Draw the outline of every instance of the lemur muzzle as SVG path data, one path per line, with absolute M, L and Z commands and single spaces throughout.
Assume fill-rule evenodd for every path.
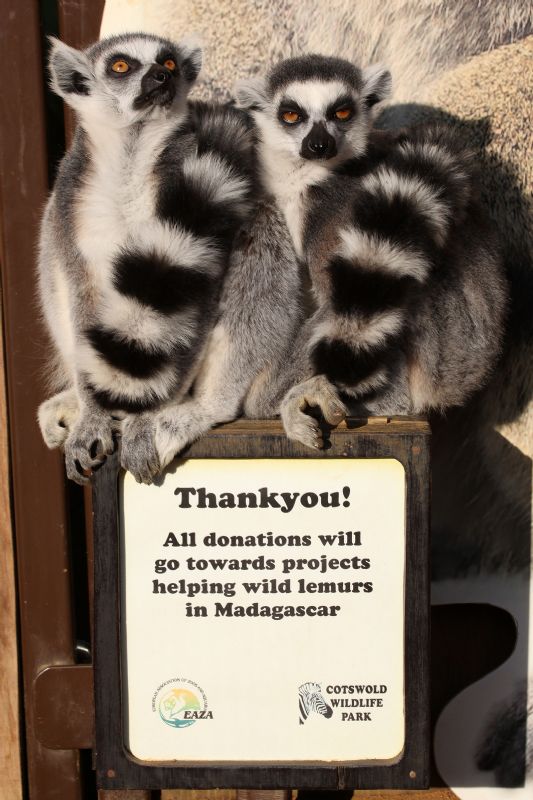
M 160 105 L 165 105 L 172 101 L 175 95 L 175 84 L 173 80 L 174 74 L 164 66 L 157 64 L 153 64 L 149 69 L 144 76 L 141 83 L 141 93 L 135 104 L 138 107 L 151 104 Z
M 310 159 L 329 159 L 333 157 L 337 154 L 337 149 L 334 137 L 330 135 L 322 122 L 314 124 L 309 133 L 303 140 L 300 153 L 303 158 Z

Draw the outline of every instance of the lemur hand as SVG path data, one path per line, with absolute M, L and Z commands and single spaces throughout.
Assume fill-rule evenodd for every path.
M 107 456 L 113 453 L 115 445 L 113 434 L 113 419 L 109 414 L 94 408 L 84 407 L 73 426 L 69 434 L 64 447 L 67 477 L 81 485 L 88 483 L 89 477 L 83 472 L 96 469 L 103 464 Z
M 327 423 L 334 426 L 339 424 L 346 416 L 347 410 L 339 398 L 335 388 L 324 376 L 316 376 L 300 383 L 287 392 L 282 402 L 280 410 L 282 421 L 288 438 L 298 441 L 309 447 L 320 450 L 324 445 L 322 431 L 318 420 L 304 412 L 307 407 L 318 407 Z
M 129 415 L 124 421 L 122 425 L 121 456 L 121 466 L 132 474 L 138 483 L 152 484 L 153 478 L 160 472 L 160 465 L 155 443 L 155 422 L 154 415 L 145 412 L 145 414 Z
M 69 389 L 55 395 L 42 403 L 38 410 L 38 421 L 43 438 L 47 447 L 53 449 L 63 446 L 79 414 L 79 406 L 77 394 L 74 389 Z

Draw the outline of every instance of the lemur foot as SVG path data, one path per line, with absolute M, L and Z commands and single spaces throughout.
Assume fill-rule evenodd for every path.
M 177 416 L 163 414 L 158 418 L 156 427 L 155 442 L 161 469 L 164 469 L 175 457 L 180 452 L 191 442 L 191 438 L 187 435 L 186 428 L 180 426 Z
M 67 477 L 81 485 L 88 483 L 89 477 L 82 472 L 94 470 L 102 465 L 108 455 L 113 453 L 115 444 L 113 436 L 113 421 L 110 415 L 93 409 L 84 409 L 74 425 L 65 443 L 65 461 Z
M 337 425 L 345 418 L 347 411 L 344 405 L 339 398 L 333 385 L 323 376 L 317 376 L 294 386 L 285 396 L 281 405 L 281 418 L 288 438 L 298 441 L 309 447 L 316 449 L 322 449 L 324 445 L 322 430 L 319 421 L 304 412 L 307 407 L 318 407 L 327 423 L 333 426 Z
M 155 444 L 155 421 L 153 415 L 143 414 L 128 416 L 122 425 L 121 462 L 122 467 L 132 473 L 138 483 L 152 484 L 154 478 L 161 470 L 158 455 Z
M 48 448 L 53 449 L 63 446 L 79 414 L 79 405 L 77 395 L 74 389 L 69 389 L 55 395 L 42 403 L 38 410 L 38 421 L 45 444 Z

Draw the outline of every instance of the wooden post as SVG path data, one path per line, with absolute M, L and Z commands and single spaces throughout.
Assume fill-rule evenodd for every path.
M 13 536 L 11 523 L 9 465 L 7 430 L 7 412 L 5 392 L 3 347 L 0 347 L 0 542 L 0 607 L 2 611 L 0 618 L 0 673 L 2 677 L 0 684 L 0 706 L 3 710 L 0 725 L 0 796 L 14 800 L 22 800 L 22 790 L 20 732 L 18 715 L 19 711 L 19 680 L 17 658 L 17 632 Z
M 48 179 L 43 99 L 44 83 L 41 55 L 39 6 L 31 0 L 21 0 L 17 3 L 1 0 L 0 11 L 3 20 L 0 45 L 0 73 L 4 87 L 1 107 L 0 186 L 2 241 L 2 284 L 4 300 L 4 325 L 14 521 L 16 537 L 27 772 L 30 798 L 80 800 L 79 755 L 75 750 L 54 751 L 44 748 L 36 739 L 33 694 L 34 682 L 41 670 L 50 665 L 74 663 L 74 653 L 63 466 L 58 454 L 48 452 L 42 442 L 36 422 L 36 407 L 45 395 L 43 375 L 43 356 L 47 346 L 45 333 L 35 307 L 35 255 L 39 220 L 48 189 Z

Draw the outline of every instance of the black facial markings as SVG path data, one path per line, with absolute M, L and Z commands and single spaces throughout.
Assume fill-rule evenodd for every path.
M 340 80 L 359 91 L 362 87 L 362 79 L 361 72 L 357 67 L 342 59 L 312 54 L 284 60 L 271 71 L 268 80 L 268 91 L 272 96 L 281 88 L 297 81 L 321 80 L 326 81 Z
M 154 253 L 145 253 L 133 250 L 125 250 L 115 259 L 113 281 L 116 289 L 124 295 L 131 297 L 163 314 L 172 314 L 190 307 L 209 302 L 215 291 L 216 279 L 199 270 L 172 264 L 166 259 Z
M 156 56 L 155 61 L 159 64 L 164 64 L 165 61 L 170 59 L 176 64 L 176 68 L 172 71 L 176 75 L 179 71 L 179 59 L 176 53 L 167 47 L 164 47 L 159 50 Z
M 407 299 L 411 297 L 417 288 L 417 282 L 413 277 L 406 275 L 398 275 L 374 268 L 370 268 L 363 263 L 359 263 L 355 260 L 348 260 L 341 257 L 335 257 L 328 266 L 328 271 L 331 279 L 333 308 L 337 313 L 348 315 L 359 313 L 368 316 L 384 311 L 403 307 Z
M 112 55 L 106 60 L 106 72 L 110 77 L 122 79 L 130 75 L 141 66 L 141 62 L 138 60 L 128 55 L 119 52 Z M 113 63 L 121 60 L 125 61 L 129 65 L 130 69 L 124 73 L 118 73 L 113 71 L 112 68 Z
M 328 340 L 324 339 L 317 342 L 311 354 L 311 358 L 316 374 L 324 374 L 331 382 L 354 386 L 366 380 L 379 371 L 392 369 L 395 362 L 402 356 L 402 338 L 398 336 L 385 339 L 383 343 L 370 349 L 353 350 L 348 344 L 339 339 Z
M 335 115 L 336 110 L 346 109 L 352 111 L 350 118 L 344 122 L 351 122 L 354 118 L 356 114 L 356 107 L 352 96 L 348 94 L 339 96 L 334 102 L 329 104 L 326 110 L 326 118 L 342 124 L 343 120 L 339 120 Z
M 113 367 L 135 378 L 149 378 L 153 376 L 163 367 L 167 365 L 172 356 L 167 351 L 159 350 L 149 350 L 134 340 L 126 340 L 119 336 L 114 331 L 107 329 L 100 325 L 96 325 L 86 331 L 86 338 L 97 352 Z
M 322 121 L 313 124 L 311 129 L 301 142 L 300 154 L 303 158 L 310 159 L 328 159 L 334 157 L 337 153 L 337 147 L 335 138 L 330 134 Z
M 285 126 L 294 126 L 306 121 L 308 119 L 308 115 L 304 109 L 295 101 L 291 98 L 289 96 L 282 98 L 279 105 L 277 115 L 279 121 Z M 294 112 L 299 115 L 300 119 L 293 123 L 286 122 L 283 118 L 283 114 L 288 113 L 292 113 Z

